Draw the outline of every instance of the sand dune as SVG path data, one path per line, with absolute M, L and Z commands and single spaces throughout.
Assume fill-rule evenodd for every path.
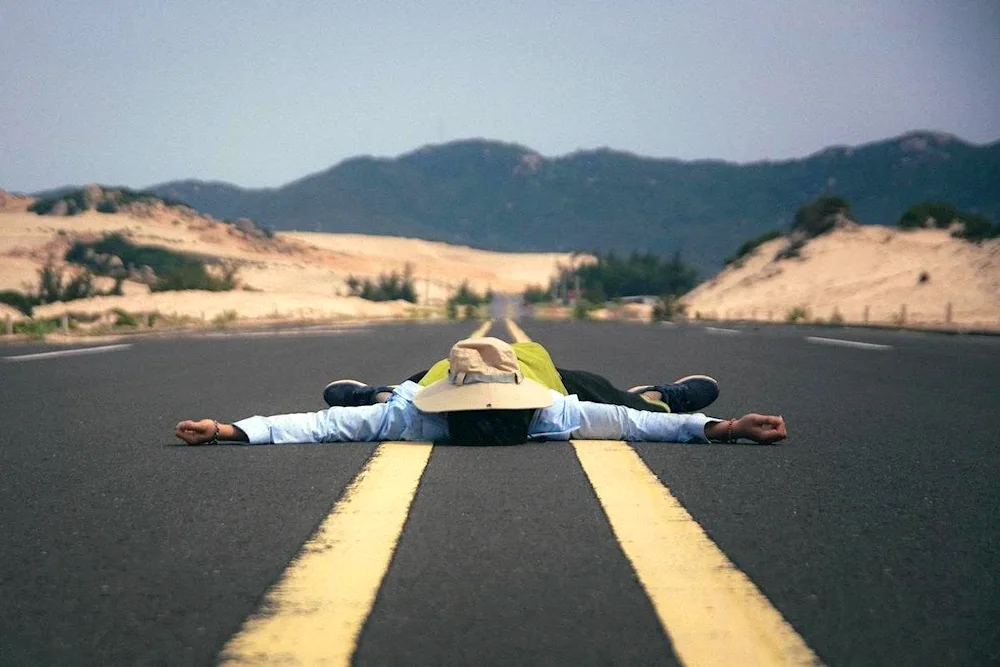
M 799 258 L 776 261 L 773 256 L 788 242 L 780 238 L 762 245 L 739 266 L 731 266 L 683 297 L 690 314 L 712 318 L 785 320 L 792 308 L 808 310 L 809 319 L 842 319 L 847 322 L 863 322 L 866 318 L 873 323 L 944 324 L 949 320 L 956 326 L 1000 328 L 1000 239 L 976 245 L 950 236 L 946 230 L 927 229 L 906 231 L 895 228 L 851 224 L 808 242 Z M 919 279 L 926 272 L 926 282 Z
M 441 303 L 465 280 L 477 291 L 520 293 L 527 286 L 547 284 L 559 267 L 575 260 L 570 254 L 550 253 L 504 254 L 414 239 L 346 234 L 280 233 L 273 239 L 261 239 L 192 211 L 156 206 L 128 214 L 101 214 L 92 211 L 69 217 L 38 216 L 25 210 L 25 202 L 8 197 L 0 202 L 0 289 L 35 289 L 38 269 L 51 258 L 58 262 L 74 239 L 112 232 L 127 234 L 135 244 L 156 245 L 236 262 L 243 289 L 225 293 L 191 292 L 150 293 L 144 283 L 126 282 L 124 296 L 109 296 L 37 307 L 36 316 L 49 317 L 69 312 L 92 316 L 117 308 L 134 313 L 153 312 L 207 322 L 219 317 L 267 319 L 396 318 L 418 315 L 406 302 L 376 303 L 348 296 L 345 281 L 351 274 L 362 279 L 411 266 L 422 310 L 419 316 L 441 311 Z M 1000 239 L 975 245 L 952 237 L 944 230 L 905 230 L 850 224 L 807 243 L 799 258 L 777 261 L 773 257 L 788 242 L 781 238 L 762 245 L 736 266 L 731 266 L 683 297 L 691 317 L 784 321 L 794 308 L 805 310 L 811 320 L 884 323 L 939 324 L 1000 329 Z M 21 315 L 0 303 L 0 320 Z
M 67 217 L 40 216 L 25 211 L 23 205 L 0 210 L 0 289 L 35 289 L 39 269 L 51 258 L 58 263 L 73 240 L 116 231 L 127 235 L 135 244 L 154 245 L 236 262 L 243 289 L 225 293 L 173 292 L 152 293 L 141 283 L 125 282 L 125 296 L 108 296 L 42 306 L 35 309 L 36 316 L 49 317 L 66 312 L 94 314 L 118 308 L 131 312 L 151 312 L 210 320 L 233 310 L 243 319 L 408 317 L 415 308 L 406 302 L 375 303 L 347 295 L 346 279 L 351 275 L 361 278 L 377 278 L 380 274 L 412 267 L 420 306 L 439 306 L 466 280 L 474 290 L 519 293 L 530 285 L 547 285 L 560 263 L 569 263 L 571 255 L 556 253 L 505 254 L 419 240 L 346 234 L 278 233 L 273 240 L 254 238 L 211 218 L 159 206 L 140 215 L 89 212 Z M 4 306 L 0 319 L 12 312 Z

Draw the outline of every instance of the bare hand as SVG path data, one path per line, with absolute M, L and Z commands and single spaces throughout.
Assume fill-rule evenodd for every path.
M 198 421 L 186 420 L 179 422 L 176 426 L 175 434 L 180 439 L 190 445 L 196 445 L 203 444 L 210 441 L 216 433 L 216 422 L 211 419 L 203 419 Z
M 733 436 L 750 439 L 760 444 L 773 444 L 787 437 L 785 422 L 781 416 L 765 415 L 750 413 L 733 422 Z

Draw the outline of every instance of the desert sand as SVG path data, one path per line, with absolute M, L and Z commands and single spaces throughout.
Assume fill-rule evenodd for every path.
M 229 292 L 150 292 L 146 284 L 126 281 L 123 296 L 106 296 L 36 307 L 35 317 L 54 317 L 66 312 L 89 316 L 118 309 L 133 313 L 158 312 L 165 315 L 209 321 L 234 316 L 242 320 L 396 318 L 443 313 L 442 305 L 464 280 L 477 292 L 519 293 L 531 285 L 547 285 L 560 263 L 569 264 L 571 255 L 556 253 L 497 253 L 433 242 L 392 237 L 371 237 L 351 234 L 279 233 L 272 239 L 255 238 L 209 217 L 159 206 L 135 213 L 104 214 L 91 211 L 68 217 L 41 216 L 25 211 L 24 203 L 7 198 L 7 207 L 0 212 L 0 289 L 35 290 L 39 269 L 52 258 L 57 266 L 73 240 L 113 232 L 125 233 L 134 244 L 159 246 L 234 262 L 239 268 L 240 289 Z M 410 264 L 418 293 L 418 306 L 403 301 L 373 302 L 349 296 L 345 280 L 350 276 L 375 279 L 383 273 L 404 271 Z M 15 310 L 0 304 L 0 319 L 22 316 Z M 110 280 L 102 279 L 101 286 L 110 286 Z M 67 266 L 67 276 L 76 270 Z
M 797 259 L 774 260 L 775 254 L 787 245 L 787 239 L 776 239 L 758 247 L 753 254 L 725 270 L 683 297 L 689 316 L 718 319 L 786 320 L 793 309 L 804 309 L 809 320 L 882 323 L 886 324 L 935 325 L 1000 329 L 1000 238 L 977 245 L 950 236 L 948 231 L 935 229 L 903 230 L 881 226 L 849 224 L 808 242 Z
M 103 214 L 92 211 L 69 217 L 39 216 L 26 211 L 26 200 L 0 195 L 0 289 L 35 290 L 39 270 L 50 258 L 58 263 L 73 240 L 111 232 L 125 233 L 136 244 L 155 245 L 233 262 L 238 266 L 241 288 L 230 292 L 151 292 L 142 282 L 125 282 L 124 296 L 108 296 L 36 307 L 36 317 L 51 317 L 69 313 L 91 318 L 118 308 L 131 313 L 155 313 L 195 323 L 236 319 L 252 321 L 358 319 L 442 316 L 444 300 L 464 281 L 479 292 L 519 293 L 529 286 L 546 286 L 559 268 L 582 258 L 560 253 L 498 253 L 420 240 L 350 234 L 279 233 L 272 239 L 261 238 L 189 210 L 150 206 L 127 213 Z M 849 224 L 808 242 L 797 259 L 774 260 L 787 239 L 771 240 L 683 297 L 689 318 L 785 321 L 795 308 L 806 314 L 805 320 L 859 322 L 1000 329 L 1000 239 L 976 245 L 951 237 L 946 230 L 911 230 Z M 420 302 L 416 306 L 402 301 L 378 303 L 347 296 L 347 277 L 372 278 L 391 271 L 403 272 L 408 264 L 412 269 Z M 636 318 L 630 307 L 598 311 L 595 316 Z M 22 317 L 17 311 L 0 303 L 0 320 Z M 650 305 L 638 315 L 648 320 Z

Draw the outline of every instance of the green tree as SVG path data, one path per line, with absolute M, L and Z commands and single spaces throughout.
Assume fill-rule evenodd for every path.
M 1000 224 L 995 224 L 988 218 L 980 214 L 960 211 L 950 203 L 926 201 L 912 206 L 899 218 L 898 225 L 902 228 L 920 228 L 930 224 L 933 228 L 946 229 L 956 223 L 960 226 L 953 232 L 953 236 L 973 242 L 979 242 L 983 240 L 1000 236 Z
M 808 238 L 813 238 L 832 230 L 840 216 L 852 220 L 852 215 L 849 203 L 844 198 L 828 195 L 823 195 L 803 205 L 797 210 L 791 230 L 801 232 Z
M 912 206 L 903 213 L 898 222 L 898 226 L 905 228 L 922 228 L 929 222 L 932 227 L 944 229 L 961 216 L 960 212 L 950 203 L 942 202 L 925 201 Z
M 592 303 L 602 303 L 607 300 L 626 296 L 659 294 L 668 295 L 678 295 L 687 292 L 697 284 L 697 273 L 684 263 L 679 252 L 675 252 L 668 261 L 653 253 L 635 251 L 626 258 L 622 258 L 612 252 L 595 254 L 596 261 L 573 268 L 563 268 L 550 286 L 550 291 L 555 291 L 556 286 L 563 285 L 574 287 L 579 282 L 581 294 L 576 296 Z
M 456 291 L 446 302 L 446 313 L 450 320 L 458 317 L 459 313 L 463 314 L 464 319 L 473 319 L 478 316 L 480 306 L 489 303 L 493 300 L 492 289 L 481 295 L 469 286 L 468 281 L 464 280 Z

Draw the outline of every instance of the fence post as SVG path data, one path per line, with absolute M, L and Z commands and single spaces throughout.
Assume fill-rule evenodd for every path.
M 863 321 L 865 324 L 869 323 L 870 308 L 867 304 L 864 308 Z
M 948 302 L 946 306 L 945 321 L 947 324 L 951 324 L 952 320 L 952 302 Z
M 69 316 L 67 312 L 64 312 L 61 317 L 61 327 L 64 334 L 69 334 Z
M 905 324 L 906 320 L 907 312 L 907 307 L 905 303 L 901 305 L 900 316 L 900 324 Z
M 12 316 L 8 313 L 5 319 L 5 332 L 7 336 L 13 335 L 13 320 Z

